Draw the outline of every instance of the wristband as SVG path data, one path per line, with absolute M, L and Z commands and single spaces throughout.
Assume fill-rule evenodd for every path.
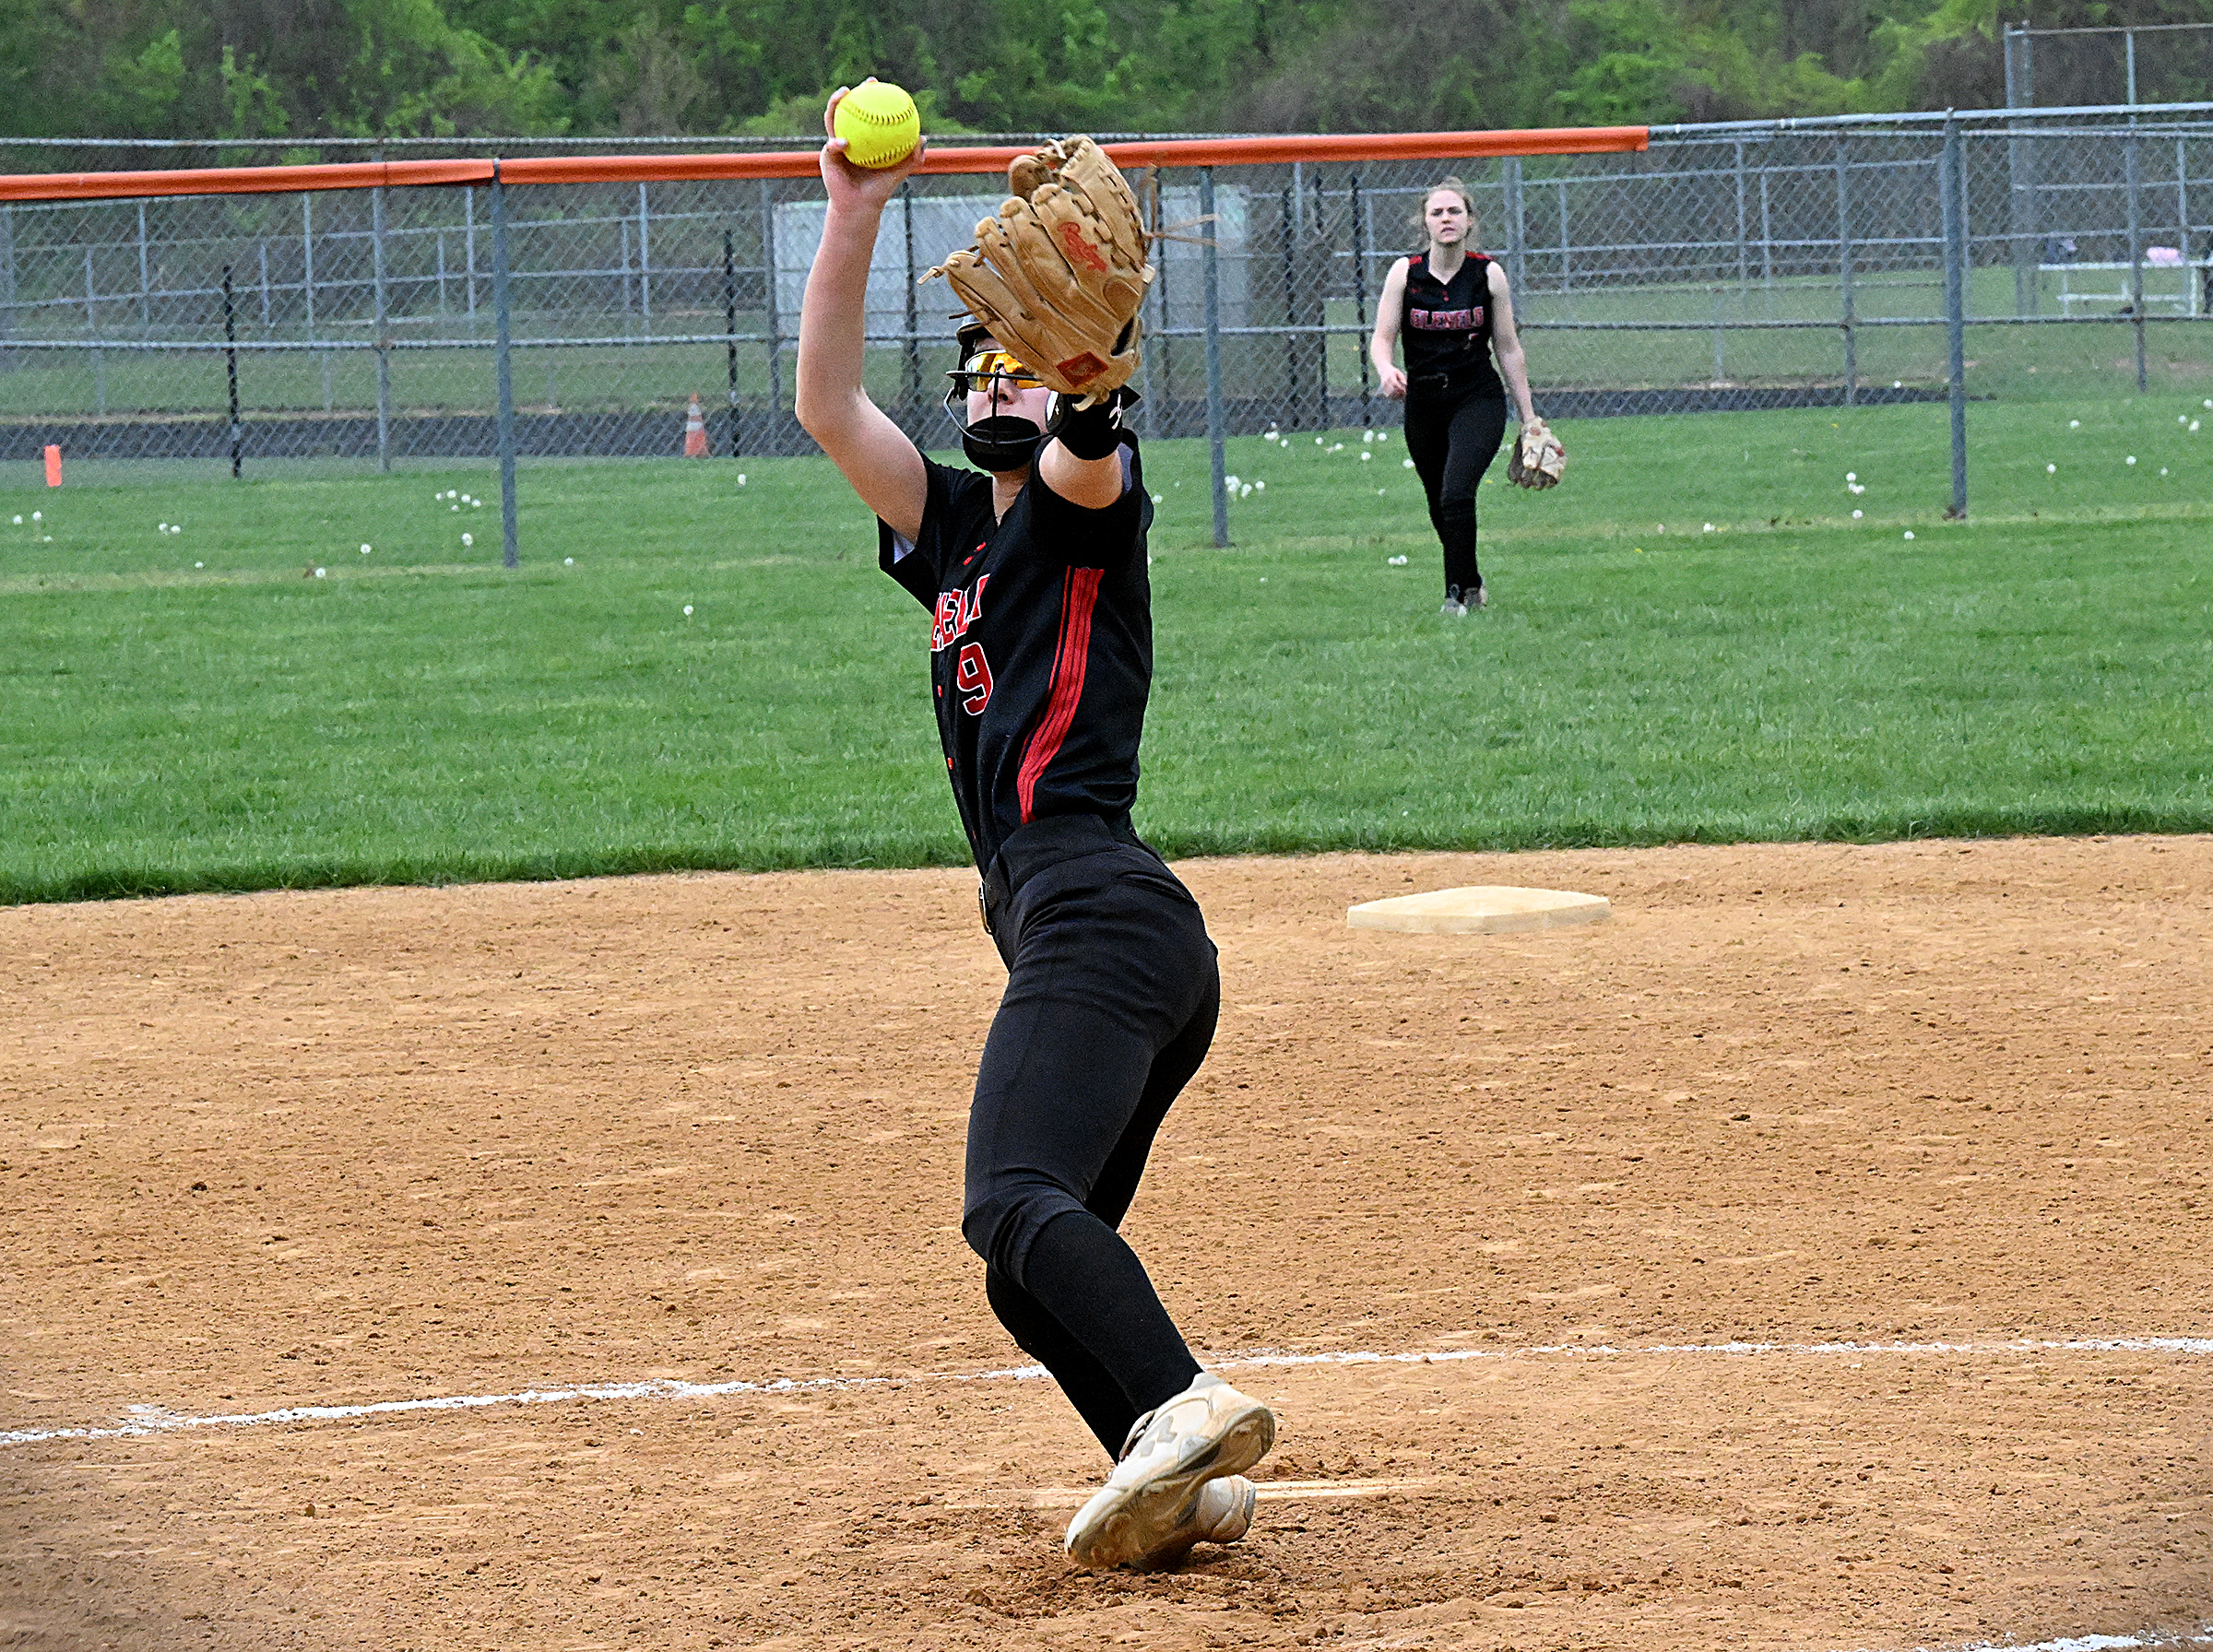
M 1140 398 L 1125 386 L 1117 388 L 1101 404 L 1079 409 L 1073 397 L 1057 396 L 1050 433 L 1078 460 L 1098 460 L 1112 454 L 1121 443 L 1124 409 L 1135 405 Z

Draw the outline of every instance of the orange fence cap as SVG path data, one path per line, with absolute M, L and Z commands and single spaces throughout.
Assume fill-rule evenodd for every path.
M 527 157 L 507 159 L 445 159 L 0 176 L 0 200 L 56 201 L 482 183 L 498 176 L 514 184 L 704 181 L 807 177 L 819 169 L 817 150 L 717 154 Z M 1517 130 L 1133 140 L 1104 146 L 1120 167 L 1197 167 L 1321 161 L 1430 159 L 1644 150 L 1650 142 L 1648 127 L 1625 126 Z M 1017 146 L 932 148 L 919 171 L 931 175 L 1002 174 L 1009 161 L 1030 150 Z

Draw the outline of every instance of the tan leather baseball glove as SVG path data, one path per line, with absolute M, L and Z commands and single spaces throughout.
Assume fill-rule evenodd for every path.
M 1129 381 L 1139 366 L 1138 312 L 1154 272 L 1146 259 L 1147 240 L 1136 200 L 1117 167 L 1089 136 L 1072 136 L 1013 160 L 1008 169 L 1012 194 L 996 215 L 977 223 L 976 246 L 953 254 L 922 278 L 945 276 L 965 308 L 1050 388 L 1092 406 Z
M 1564 475 L 1566 457 L 1563 446 L 1542 419 L 1533 419 L 1522 428 L 1509 459 L 1508 480 L 1521 487 L 1540 490 L 1556 486 Z

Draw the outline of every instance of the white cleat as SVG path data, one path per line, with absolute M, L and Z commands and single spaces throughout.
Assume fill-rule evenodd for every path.
M 1189 1518 L 1169 1543 L 1145 1556 L 1138 1564 L 1143 1570 L 1167 1570 L 1181 1565 L 1195 1544 L 1205 1542 L 1225 1545 L 1239 1542 L 1249 1532 L 1257 1503 L 1257 1489 L 1252 1481 L 1241 1475 L 1229 1475 L 1203 1483 Z
M 1220 1378 L 1201 1372 L 1186 1389 L 1135 1422 L 1121 1460 L 1102 1489 L 1086 1503 L 1067 1529 L 1065 1551 L 1078 1564 L 1092 1568 L 1145 1564 L 1166 1555 L 1178 1558 L 1199 1540 L 1233 1541 L 1249 1526 L 1252 1492 L 1207 1494 L 1214 1483 L 1241 1474 L 1272 1448 L 1275 1420 L 1265 1406 L 1242 1394 Z M 1213 1530 L 1234 1529 L 1234 1536 L 1215 1537 L 1200 1528 L 1202 1521 Z

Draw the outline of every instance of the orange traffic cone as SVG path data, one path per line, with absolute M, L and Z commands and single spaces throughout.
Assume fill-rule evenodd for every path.
M 709 450 L 704 415 L 699 396 L 695 394 L 691 396 L 685 429 L 683 451 L 684 456 L 706 456 Z

